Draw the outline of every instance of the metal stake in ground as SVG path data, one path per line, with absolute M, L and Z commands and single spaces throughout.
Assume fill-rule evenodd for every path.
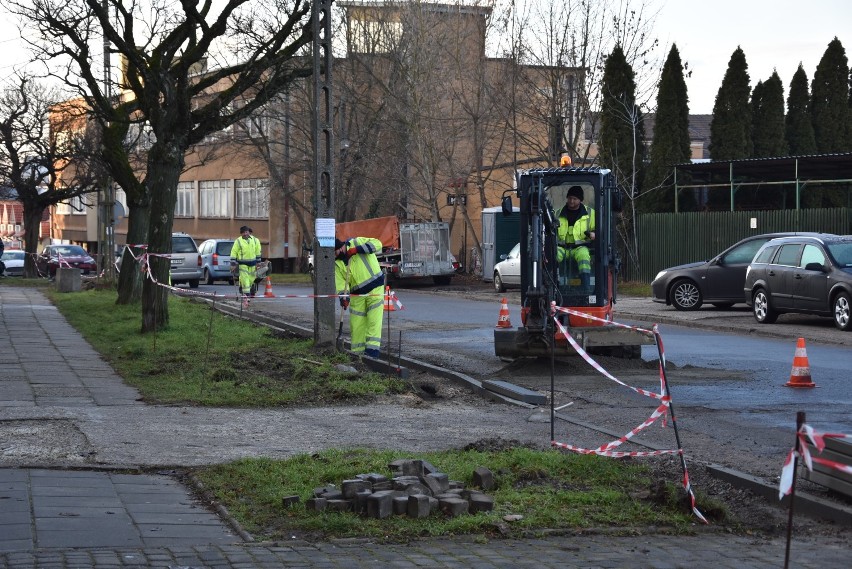
M 805 421 L 805 412 L 797 411 L 796 428 L 796 438 L 794 447 L 795 451 L 793 457 L 791 490 L 789 496 L 788 524 L 786 538 L 786 545 L 784 569 L 788 569 L 789 565 L 789 561 L 793 520 L 797 466 L 797 458 L 801 451 L 801 442 L 799 437 L 799 433 Z
M 341 312 L 338 332 L 335 344 L 337 351 L 341 351 L 343 347 L 343 341 L 342 337 L 343 331 L 343 324 L 344 314 L 347 308 L 341 305 Z M 349 285 L 349 273 L 350 267 L 347 259 L 346 266 L 344 289 L 344 297 L 348 299 Z
M 669 410 L 671 422 L 674 432 L 683 472 L 685 484 L 685 492 L 692 505 L 693 512 L 705 523 L 708 523 L 698 511 L 694 503 L 694 497 L 689 480 L 688 471 L 683 450 L 679 436 L 674 408 L 665 370 L 665 358 L 663 348 L 662 338 L 655 325 L 653 332 L 658 351 L 658 356 L 660 364 L 660 373 L 664 395 L 669 396 Z

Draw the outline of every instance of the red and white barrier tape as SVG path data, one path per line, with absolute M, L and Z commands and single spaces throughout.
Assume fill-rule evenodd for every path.
M 180 296 L 192 296 L 226 300 L 230 299 L 239 300 L 246 299 L 245 295 L 239 294 L 221 294 L 190 290 L 180 288 L 160 282 L 155 278 L 148 262 L 149 257 L 171 258 L 170 254 L 157 254 L 144 252 L 134 256 L 131 250 L 130 255 L 140 264 L 140 270 L 144 276 L 159 286 L 166 288 Z M 293 294 L 276 294 L 275 299 L 337 299 L 343 297 L 349 298 L 354 297 L 369 297 L 386 299 L 384 292 L 377 294 L 326 294 L 322 295 L 310 294 L 297 295 Z M 404 306 L 396 295 L 395 291 L 391 291 L 390 296 L 397 310 L 404 310 Z M 272 298 L 261 296 L 250 297 L 252 302 L 272 300 Z
M 639 394 L 662 401 L 647 420 L 618 439 L 606 443 L 595 449 L 584 448 L 552 440 L 550 445 L 581 454 L 595 454 L 601 456 L 618 458 L 625 457 L 641 457 L 665 455 L 679 455 L 683 458 L 683 448 L 651 451 L 617 451 L 613 450 L 662 418 L 662 426 L 666 425 L 665 419 L 669 411 L 671 398 L 666 391 L 664 377 L 664 367 L 665 363 L 662 339 L 656 326 L 651 330 L 594 317 L 585 313 L 557 306 L 552 302 L 552 316 L 558 329 L 579 355 L 596 370 L 609 379 Z M 556 316 L 557 311 L 595 320 L 609 326 L 614 326 L 632 330 L 647 335 L 653 336 L 659 347 L 660 357 L 659 375 L 660 379 L 660 393 L 656 393 L 628 385 L 616 378 L 606 370 L 581 347 Z M 683 460 L 683 470 L 684 474 L 682 482 L 685 492 L 689 495 L 692 513 L 704 523 L 709 523 L 698 509 L 686 466 Z
M 797 435 L 800 452 L 795 448 L 791 449 L 785 459 L 781 474 L 779 485 L 779 500 L 792 492 L 793 482 L 795 475 L 793 465 L 795 456 L 801 457 L 808 471 L 813 471 L 813 463 L 817 463 L 839 471 L 843 473 L 852 474 L 852 466 L 847 465 L 817 456 L 812 456 L 806 443 L 809 442 L 821 453 L 825 447 L 825 438 L 852 440 L 852 435 L 831 433 L 824 433 L 816 431 L 807 424 L 803 424 Z

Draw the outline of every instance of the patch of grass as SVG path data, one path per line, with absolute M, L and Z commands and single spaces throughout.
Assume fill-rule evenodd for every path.
M 270 275 L 271 282 L 274 284 L 311 284 L 310 274 L 304 273 L 284 273 L 280 274 L 274 273 Z
M 280 338 L 266 328 L 219 314 L 204 304 L 181 298 L 170 298 L 169 303 L 170 324 L 166 330 L 155 334 L 141 334 L 141 305 L 115 305 L 116 292 L 107 290 L 60 294 L 48 290 L 48 294 L 63 314 L 103 356 L 129 384 L 139 389 L 146 401 L 154 403 L 181 403 L 211 406 L 264 407 L 298 404 L 320 404 L 354 400 L 407 391 L 407 384 L 399 379 L 365 371 L 354 373 L 338 370 L 335 363 L 353 364 L 347 355 L 313 350 L 313 340 L 290 337 Z
M 45 278 L 33 278 L 11 277 L 5 277 L 0 279 L 0 286 L 28 287 L 35 288 L 47 288 L 52 284 Z
M 622 528 L 626 531 L 654 525 L 676 533 L 688 533 L 696 520 L 676 499 L 660 498 L 648 491 L 650 484 L 648 470 L 639 464 L 588 455 L 567 454 L 554 450 L 544 451 L 515 447 L 494 451 L 459 450 L 413 454 L 386 450 L 331 450 L 311 455 L 299 455 L 287 460 L 247 459 L 228 464 L 198 469 L 194 473 L 216 500 L 225 505 L 247 531 L 262 539 L 285 539 L 293 535 L 318 538 L 364 536 L 376 539 L 403 540 L 421 536 L 464 534 L 506 535 L 548 529 Z M 341 482 L 362 473 L 379 473 L 391 477 L 388 463 L 401 458 L 422 458 L 470 488 L 474 469 L 483 465 L 495 473 L 497 488 L 486 493 L 495 498 L 493 512 L 450 518 L 438 513 L 423 519 L 395 516 L 381 520 L 350 513 L 308 511 L 303 502 L 313 496 L 313 489 L 330 484 L 340 487 Z M 282 505 L 282 498 L 297 494 L 302 502 L 285 509 Z M 502 519 L 507 515 L 521 515 L 522 519 L 509 523 Z
M 650 297 L 652 293 L 650 284 L 636 281 L 618 282 L 618 294 L 627 297 Z

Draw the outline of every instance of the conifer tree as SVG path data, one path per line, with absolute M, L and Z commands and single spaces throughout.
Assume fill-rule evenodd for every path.
M 816 153 L 816 146 L 812 121 L 809 109 L 810 100 L 808 88 L 808 77 L 801 64 L 801 62 L 791 81 L 787 102 L 787 109 L 785 135 L 789 150 L 789 154 L 795 156 L 811 155 Z
M 849 92 L 849 68 L 845 50 L 836 36 L 829 44 L 817 67 L 812 83 L 810 109 L 817 151 L 821 153 L 841 152 L 850 150 L 849 141 L 850 119 Z
M 650 163 L 643 187 L 644 193 L 640 201 L 642 210 L 657 212 L 674 211 L 674 190 L 673 165 L 688 162 L 691 156 L 690 149 L 688 96 L 681 59 L 676 45 L 672 45 L 661 75 L 657 98 L 657 103 L 653 139 L 650 152 Z
M 710 128 L 711 141 L 709 147 L 711 157 L 715 160 L 745 159 L 751 157 L 753 149 L 751 134 L 751 110 L 749 104 L 750 89 L 746 58 L 742 50 L 739 46 L 733 53 L 715 101 Z
M 765 83 L 759 82 L 755 87 L 752 94 L 752 115 L 753 125 L 752 136 L 754 148 L 752 156 L 758 158 L 784 156 L 789 152 L 784 135 L 785 128 L 783 86 L 777 72 L 773 71 L 772 75 Z
M 638 194 L 644 150 L 644 130 L 642 120 L 642 115 L 636 102 L 634 71 L 627 61 L 621 47 L 617 45 L 606 59 L 602 81 L 602 99 L 601 128 L 599 142 L 600 148 L 599 155 L 601 163 L 613 170 L 618 184 L 627 192 L 630 199 Z

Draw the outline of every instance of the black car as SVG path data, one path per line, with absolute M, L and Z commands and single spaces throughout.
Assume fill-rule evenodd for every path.
M 761 248 L 748 268 L 744 284 L 744 299 L 752 307 L 755 318 L 759 323 L 773 323 L 781 313 L 799 313 L 833 317 L 836 327 L 844 331 L 852 330 L 852 317 L 850 313 L 850 299 L 852 295 L 852 236 L 791 237 L 772 240 Z
M 651 284 L 653 301 L 673 306 L 679 310 L 698 310 L 705 302 L 721 308 L 727 308 L 735 304 L 744 302 L 742 288 L 747 267 L 760 247 L 772 239 L 780 237 L 803 235 L 824 236 L 830 234 L 811 233 L 780 232 L 750 236 L 736 243 L 709 260 L 685 264 L 665 269 L 659 272 Z

